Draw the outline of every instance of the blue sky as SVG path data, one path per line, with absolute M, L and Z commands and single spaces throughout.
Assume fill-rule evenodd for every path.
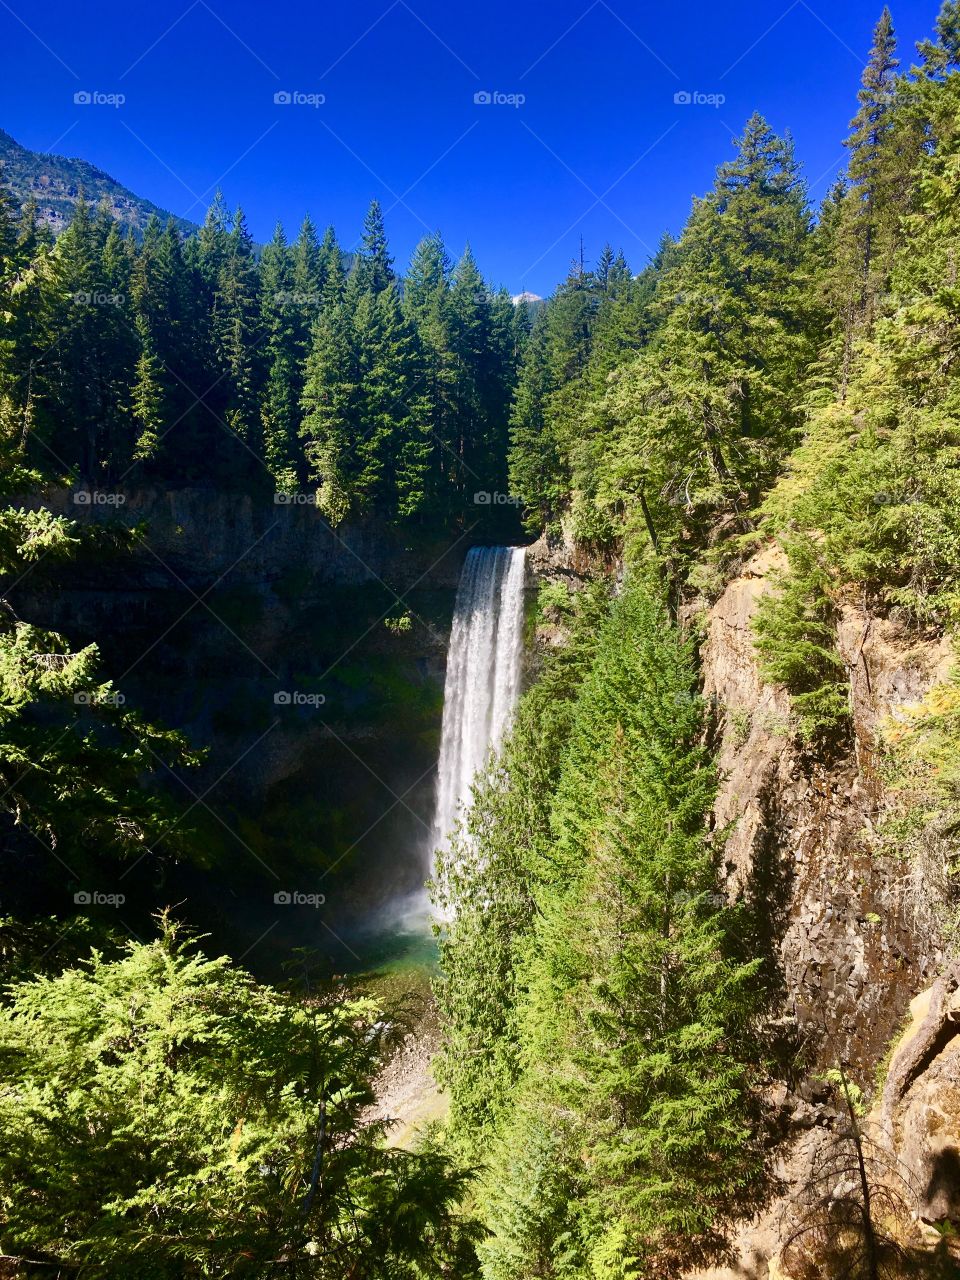
M 610 0 L 493 0 L 481 6 L 438 0 L 356 0 L 351 5 L 232 3 L 222 0 L 163 0 L 148 6 L 0 1 L 0 125 L 28 147 L 84 157 L 160 205 L 198 221 L 218 184 L 231 205 L 242 204 L 257 239 L 268 239 L 278 218 L 293 231 L 307 209 L 321 227 L 332 221 L 346 246 L 354 244 L 368 201 L 376 195 L 385 207 L 393 252 L 402 266 L 425 231 L 440 229 L 454 256 L 468 240 L 493 283 L 548 294 L 584 239 L 588 260 L 609 240 L 639 269 L 665 230 L 680 231 L 694 195 L 705 190 L 751 111 L 760 110 L 778 130 L 790 129 L 817 200 L 844 161 L 842 143 L 879 6 L 878 0 L 709 3 L 655 4 Z M 892 7 L 904 63 L 933 26 L 939 0 L 899 0 Z M 74 103 L 76 93 L 124 96 L 122 105 Z M 677 93 L 696 93 L 715 101 L 674 102 Z M 276 94 L 300 95 L 303 100 L 275 103 Z M 475 95 L 497 93 L 499 100 L 475 102 Z

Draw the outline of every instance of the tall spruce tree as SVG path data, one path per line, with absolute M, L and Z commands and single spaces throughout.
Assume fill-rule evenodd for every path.
M 450 283 L 451 265 L 441 237 L 437 234 L 423 238 L 417 246 L 404 282 L 403 301 L 404 312 L 416 330 L 421 351 L 425 418 L 424 425 L 430 448 L 429 474 L 427 484 L 430 505 L 439 512 L 448 511 L 451 505 L 447 479 L 453 475 L 457 458 L 454 398 L 455 364 L 452 305 Z
M 263 456 L 279 490 L 292 493 L 297 487 L 300 468 L 299 428 L 302 388 L 298 386 L 299 332 L 303 309 L 311 304 L 295 282 L 295 269 L 282 226 L 278 224 L 272 241 L 264 248 L 260 262 L 260 326 L 264 335 L 264 362 L 266 369 L 262 406 Z M 304 268 L 310 268 L 310 245 L 304 244 L 301 256 Z M 306 270 L 306 288 L 310 288 L 310 274 Z
M 711 1225 L 758 1170 L 759 1154 L 750 1136 L 751 1017 L 756 1004 L 756 964 L 733 959 L 736 916 L 718 892 L 718 848 L 708 836 L 708 819 L 717 779 L 704 750 L 691 647 L 672 628 L 659 590 L 637 577 L 627 584 L 597 639 L 592 669 L 581 687 L 551 809 L 550 878 L 532 886 L 537 910 L 516 983 L 522 997 L 517 1020 L 523 1069 L 515 1110 L 503 1122 L 487 1183 L 496 1235 L 483 1249 L 491 1276 L 665 1274 L 693 1243 L 709 1241 Z M 558 1183 L 574 1195 L 550 1221 L 539 1207 L 526 1220 L 508 1211 L 504 1201 L 528 1205 L 529 1155 L 543 1145 L 544 1133 L 560 1137 L 564 1149 L 541 1175 L 548 1206 Z M 539 1272 L 541 1256 L 555 1259 Z
M 759 115 L 748 122 L 734 160 L 720 167 L 714 192 L 696 203 L 682 237 L 658 283 L 655 305 L 662 317 L 650 347 L 611 384 L 605 408 L 617 426 L 617 439 L 601 485 L 605 500 L 638 506 L 651 541 L 660 551 L 723 516 L 733 516 L 740 525 L 794 439 L 801 422 L 795 389 L 812 358 L 819 322 L 806 288 L 809 241 L 809 216 L 790 141 L 777 138 Z
M 365 218 L 361 242 L 354 269 L 357 276 L 361 292 L 368 289 L 377 294 L 387 288 L 394 279 L 393 261 L 388 252 L 388 245 L 382 209 L 378 200 L 374 199 L 371 203 Z
M 352 319 L 343 301 L 323 311 L 314 325 L 311 350 L 307 361 L 300 432 L 303 439 L 310 481 L 317 486 L 318 505 L 332 524 L 338 524 L 347 516 L 356 497 L 353 485 L 354 465 L 353 448 L 359 424 L 359 370 Z
M 862 77 L 862 84 L 858 94 L 859 108 L 851 123 L 851 133 L 844 143 L 851 151 L 848 169 L 853 195 L 858 207 L 858 231 L 863 258 L 863 273 L 865 278 L 869 276 L 879 230 L 878 222 L 889 199 L 888 187 L 892 176 L 890 145 L 893 129 L 894 86 L 898 61 L 896 57 L 896 40 L 890 10 L 885 6 L 874 32 L 872 46 Z

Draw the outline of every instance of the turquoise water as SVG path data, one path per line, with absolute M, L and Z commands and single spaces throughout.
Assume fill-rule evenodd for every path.
M 354 939 L 351 945 L 355 955 L 351 967 L 357 972 L 376 972 L 393 974 L 415 970 L 423 970 L 431 974 L 437 971 L 438 954 L 436 940 L 428 928 L 413 930 L 385 930 Z

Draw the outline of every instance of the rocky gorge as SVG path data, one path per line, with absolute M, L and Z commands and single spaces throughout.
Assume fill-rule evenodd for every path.
M 157 723 L 181 730 L 204 757 L 198 769 L 177 780 L 160 775 L 154 782 L 179 793 L 205 845 L 209 872 L 197 877 L 167 869 L 178 886 L 251 942 L 274 919 L 273 892 L 323 893 L 322 929 L 310 909 L 288 911 L 275 933 L 330 945 L 338 964 L 356 965 L 357 944 L 346 942 L 369 919 L 423 884 L 439 737 L 445 649 L 459 571 L 469 540 L 416 540 L 383 526 L 331 528 L 309 501 L 213 490 L 148 488 L 107 495 L 81 488 L 35 494 L 19 505 L 46 508 L 75 522 L 81 531 L 98 528 L 105 538 L 72 559 L 67 569 L 42 560 L 10 588 L 9 601 L 21 620 L 65 634 L 74 650 L 95 643 L 118 696 Z M 228 867 L 230 889 L 221 888 Z
M 254 935 L 270 917 L 273 885 L 329 890 L 327 912 L 285 919 L 277 931 L 286 944 L 329 930 L 336 963 L 355 968 L 364 923 L 420 887 L 433 797 L 446 649 L 457 579 L 471 538 L 440 546 L 369 526 L 331 528 L 310 503 L 268 501 L 215 491 L 143 489 L 113 507 L 62 490 L 31 499 L 81 522 L 138 530 L 132 547 L 81 555 L 66 575 L 40 565 L 9 593 L 22 619 L 64 632 L 75 646 L 96 642 L 119 691 L 153 718 L 181 729 L 209 754 L 189 785 L 211 844 L 211 874 L 187 885 L 208 910 L 219 894 L 217 868 L 230 861 L 232 904 L 219 902 L 224 932 Z M 958 1216 L 956 1165 L 960 1159 L 960 1030 L 956 967 L 948 965 L 943 909 L 948 848 L 928 839 L 924 858 L 893 846 L 883 832 L 898 800 L 883 766 L 890 737 L 951 674 L 953 650 L 942 634 L 921 634 L 851 596 L 843 605 L 837 640 L 849 675 L 851 737 L 845 748 L 826 758 L 806 749 L 790 731 L 790 694 L 761 677 L 751 623 L 783 560 L 774 546 L 739 565 L 715 599 L 692 600 L 681 609 L 682 624 L 698 633 L 703 692 L 721 779 L 713 826 L 724 833 L 725 893 L 766 921 L 764 962 L 779 994 L 769 1020 L 783 1051 L 764 1092 L 771 1137 L 770 1203 L 732 1230 L 729 1265 L 695 1274 L 713 1280 L 784 1275 L 779 1259 L 816 1161 L 842 1121 L 826 1077 L 841 1063 L 872 1106 L 869 1122 L 918 1193 L 917 1231 L 936 1241 L 935 1224 Z M 414 1140 L 411 1119 L 443 1113 L 428 1067 L 438 1032 L 429 1008 L 385 1074 L 379 1112 L 398 1120 L 403 1142 Z M 528 590 L 548 581 L 576 590 L 590 575 L 620 576 L 622 568 L 565 540 L 540 539 L 528 549 Z M 526 681 L 537 678 L 538 652 L 564 639 L 541 618 L 526 655 Z

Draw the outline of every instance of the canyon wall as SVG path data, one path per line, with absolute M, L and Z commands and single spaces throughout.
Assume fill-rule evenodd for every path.
M 837 640 L 850 682 L 851 742 L 827 754 L 804 749 L 791 732 L 789 694 L 763 681 L 754 651 L 751 624 L 758 602 L 782 561 L 774 548 L 746 563 L 714 603 L 701 609 L 703 681 L 722 780 L 715 811 L 716 828 L 729 831 L 724 848 L 725 888 L 730 901 L 745 900 L 766 924 L 762 957 L 775 997 L 770 1026 L 784 1049 L 765 1096 L 779 1141 L 773 1148 L 770 1204 L 733 1232 L 730 1265 L 697 1274 L 719 1280 L 789 1276 L 779 1251 L 798 1221 L 798 1205 L 845 1115 L 824 1076 L 842 1066 L 853 1084 L 877 1104 L 865 1123 L 915 1198 L 918 1238 L 935 1244 L 934 1222 L 960 1214 L 960 1017 L 957 1013 L 957 974 L 941 976 L 947 959 L 941 927 L 943 875 L 923 868 L 883 830 L 895 801 L 884 782 L 883 729 L 907 718 L 933 686 L 947 677 L 954 661 L 950 643 L 938 634 L 919 635 L 892 617 L 873 617 L 861 600 L 850 597 L 841 606 Z
M 327 904 L 321 927 L 310 912 L 287 912 L 272 935 L 282 946 L 301 939 L 348 939 L 361 921 L 422 884 L 441 718 L 446 647 L 456 587 L 469 539 L 452 535 L 444 541 L 373 524 L 332 529 L 312 504 L 212 490 L 153 488 L 123 492 L 121 502 L 94 491 L 58 490 L 24 500 L 25 507 L 44 505 L 84 526 L 138 528 L 133 546 L 106 542 L 59 564 L 46 557 L 9 587 L 9 598 L 20 619 L 64 633 L 73 649 L 96 642 L 107 674 L 127 703 L 161 724 L 182 730 L 207 758 L 180 780 L 152 780 L 180 795 L 205 852 L 210 874 L 193 878 L 185 869 L 162 892 L 186 895 L 206 920 L 221 917 L 225 930 L 255 939 L 276 917 L 271 899 L 275 888 L 325 893 Z

